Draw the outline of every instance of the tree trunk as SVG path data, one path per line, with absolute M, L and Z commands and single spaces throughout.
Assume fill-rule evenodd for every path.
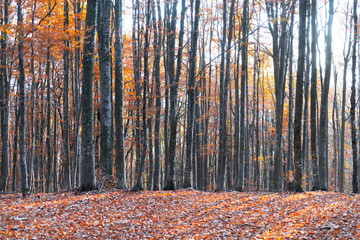
M 190 179 L 190 174 L 191 166 L 189 169 L 189 164 L 193 155 L 198 154 L 192 151 L 194 142 L 193 141 L 193 133 L 195 132 L 194 127 L 195 119 L 195 89 L 196 71 L 197 49 L 198 36 L 199 22 L 200 17 L 199 13 L 200 9 L 200 0 L 195 0 L 195 10 L 194 14 L 195 18 L 192 24 L 191 37 L 191 47 L 189 59 L 190 64 L 189 69 L 189 75 L 187 89 L 188 108 L 187 109 L 187 120 L 186 143 L 186 160 L 185 179 Z M 184 184 L 185 188 L 190 186 Z M 194 186 L 195 188 L 198 186 Z M 188 181 L 185 182 L 188 183 Z
M 180 78 L 181 71 L 182 51 L 183 45 L 184 25 L 184 21 L 186 9 L 185 1 L 182 0 L 182 9 L 180 26 L 179 39 L 179 46 L 178 51 L 177 62 L 176 77 L 174 77 L 175 73 L 175 41 L 176 39 L 175 34 L 176 28 L 177 0 L 173 3 L 172 10 L 171 21 L 168 25 L 169 30 L 170 30 L 167 36 L 168 54 L 169 52 L 167 65 L 168 69 L 168 73 L 170 88 L 170 107 L 169 111 L 170 115 L 170 133 L 169 150 L 167 163 L 168 165 L 166 177 L 165 182 L 164 190 L 174 190 L 175 188 L 174 177 L 175 179 L 175 165 L 176 143 L 177 128 L 178 114 L 177 103 L 178 99 L 178 85 Z
M 238 161 L 238 167 L 236 175 L 237 175 L 236 188 L 237 191 L 242 191 L 244 183 L 244 169 L 245 147 L 245 131 L 246 133 L 245 124 L 245 89 L 247 74 L 247 43 L 248 41 L 246 37 L 248 30 L 248 2 L 249 1 L 245 0 L 243 4 L 243 16 L 242 20 L 243 24 L 242 29 L 242 37 L 247 40 L 241 45 L 240 51 L 241 49 L 241 85 L 240 108 L 240 130 L 239 128 L 240 138 L 240 147 L 238 151 L 239 153 L 239 159 L 235 159 L 235 161 Z M 234 150 L 237 151 L 237 146 Z M 238 131 L 236 128 L 235 131 Z M 238 96 L 235 97 L 238 98 Z
M 64 148 L 63 161 L 63 165 L 64 173 L 62 187 L 65 189 L 70 189 L 70 160 L 69 153 L 70 155 L 69 146 L 69 134 L 70 130 L 69 117 L 69 70 L 70 72 L 69 65 L 69 53 L 70 45 L 69 40 L 64 40 L 63 62 L 64 66 L 64 79 L 63 102 L 63 120 L 64 118 L 63 127 L 63 132 L 62 130 Z M 66 34 L 68 33 L 69 23 L 69 5 L 68 0 L 64 1 L 64 30 Z
M 316 50 L 318 38 L 317 29 L 317 22 L 316 24 L 317 16 L 317 0 L 312 0 L 311 13 L 311 29 L 312 33 L 311 52 L 311 64 L 312 68 L 311 77 L 311 97 L 310 116 L 311 138 L 311 145 L 312 179 L 312 190 L 316 191 L 320 189 L 319 174 L 317 152 L 317 101 L 318 103 L 317 96 L 317 48 Z
M 52 133 L 51 126 L 52 121 L 51 114 L 51 86 L 50 65 L 51 65 L 50 58 L 51 57 L 50 52 L 50 47 L 47 47 L 47 51 L 46 70 L 47 92 L 47 121 L 46 125 L 47 133 L 46 139 L 47 155 L 47 167 L 46 186 L 46 190 L 49 194 L 51 191 L 52 167 L 52 163 L 53 157 L 52 159 L 51 136 L 51 131 Z
M 2 68 L 0 74 L 1 74 L 0 85 L 0 95 L 1 117 L 1 128 L 2 150 L 2 164 L 0 184 L 0 192 L 5 192 L 8 185 L 9 179 L 10 168 L 9 153 L 9 91 L 10 89 L 8 77 L 7 62 L 7 35 L 6 31 L 2 31 L 1 46 L 2 51 L 1 62 Z M 5 0 L 4 3 L 4 13 L 3 11 L 4 20 L 3 24 L 7 25 L 9 21 L 9 17 L 8 0 Z
M 122 30 L 123 26 L 122 11 L 122 0 L 116 0 L 115 3 L 115 68 L 115 123 L 116 127 L 115 130 L 116 138 L 115 145 L 116 153 L 115 160 L 116 172 L 116 176 L 117 180 L 116 187 L 120 189 L 127 189 L 125 158 L 124 133 L 123 113 L 124 103 L 124 96 L 123 73 L 123 41 Z
M 348 36 L 349 29 L 348 28 L 348 24 L 345 24 L 345 38 L 346 40 L 344 44 L 344 58 L 343 79 L 342 99 L 342 103 L 341 110 L 342 108 L 341 117 L 341 122 L 340 145 L 340 154 L 338 166 L 338 188 L 341 193 L 345 192 L 344 191 L 344 175 L 345 155 L 345 131 L 346 119 L 345 115 L 346 111 L 346 103 L 347 95 L 346 97 L 347 85 L 347 73 L 348 65 L 350 58 L 352 42 L 351 37 L 351 31 Z M 346 17 L 346 23 L 351 22 L 351 18 L 348 16 L 351 14 L 347 14 Z M 347 13 L 349 13 L 349 9 L 347 7 Z M 346 51 L 345 49 L 346 47 L 347 49 Z
M 156 22 L 156 10 L 153 11 L 154 41 L 155 56 L 154 59 L 154 67 L 155 89 L 155 93 L 156 97 L 155 101 L 156 107 L 155 119 L 154 134 L 154 139 L 155 137 L 154 144 L 154 171 L 152 191 L 153 189 L 155 191 L 160 189 L 159 183 L 161 158 L 160 153 L 160 135 L 161 101 L 161 88 L 160 71 L 161 49 L 162 44 L 161 43 L 162 37 L 161 30 L 162 26 L 161 21 L 162 23 L 160 4 L 159 0 L 157 2 L 158 18 Z
M 355 91 L 356 85 L 356 58 L 357 48 L 356 50 L 357 44 L 357 18 L 358 20 L 357 13 L 357 0 L 354 0 L 353 3 L 353 26 L 354 38 L 352 52 L 352 77 L 351 96 L 351 100 L 350 98 L 351 104 L 350 114 L 351 134 L 352 141 L 353 157 L 353 161 L 352 184 L 352 189 L 353 193 L 358 193 L 358 165 L 357 138 L 355 118 L 356 98 L 356 89 Z
M 227 120 L 227 109 L 228 91 L 228 87 L 230 80 L 230 54 L 231 56 L 230 48 L 232 39 L 233 31 L 233 18 L 234 12 L 235 0 L 231 0 L 231 6 L 230 10 L 229 23 L 227 23 L 227 7 L 226 0 L 223 0 L 223 37 L 221 45 L 221 54 L 220 77 L 220 90 L 219 95 L 220 99 L 219 118 L 219 145 L 218 168 L 217 187 L 216 191 L 223 191 L 225 186 L 225 170 L 227 159 Z M 226 43 L 226 34 L 227 24 L 229 24 L 229 30 L 227 44 L 228 42 L 227 49 L 225 49 Z M 225 65 L 225 51 L 226 53 L 226 68 Z M 225 69 L 226 71 L 225 78 L 224 75 Z
M 301 145 L 302 114 L 303 108 L 303 91 L 305 63 L 305 57 L 306 43 L 305 41 L 306 35 L 304 34 L 306 30 L 306 18 L 307 0 L 300 0 L 300 4 L 299 8 L 300 12 L 299 40 L 299 43 L 298 50 L 299 48 L 298 67 L 296 87 L 296 100 L 295 104 L 294 127 L 294 151 L 295 169 L 295 173 L 293 189 L 288 189 L 296 192 L 303 192 L 302 180 L 303 172 L 302 156 Z
M 113 153 L 112 141 L 112 110 L 111 91 L 112 81 L 111 65 L 112 63 L 110 49 L 110 21 L 112 5 L 112 0 L 99 0 L 98 25 L 98 45 L 99 59 L 100 81 L 100 163 L 102 175 L 113 176 L 113 158 L 112 151 Z
M 325 75 L 322 94 L 321 95 L 320 120 L 319 125 L 319 176 L 320 190 L 328 191 L 327 163 L 327 158 L 328 156 L 327 151 L 328 141 L 327 137 L 328 107 L 328 99 L 330 83 L 331 71 L 332 47 L 332 26 L 334 11 L 334 0 L 329 0 L 329 17 L 327 29 L 326 44 L 326 54 L 325 58 L 326 62 L 325 71 Z
M 20 27 L 19 37 L 18 44 L 18 50 L 19 72 L 19 78 L 18 83 L 20 92 L 19 111 L 20 118 L 19 131 L 20 140 L 19 144 L 20 154 L 21 179 L 21 191 L 24 198 L 28 193 L 29 189 L 28 184 L 27 174 L 26 151 L 26 107 L 25 103 L 26 99 L 25 92 L 25 72 L 24 65 L 23 40 L 24 36 L 22 27 L 23 21 L 22 6 L 21 1 L 17 1 L 18 7 L 18 23 Z
M 90 191 L 96 189 L 95 166 L 94 139 L 94 122 L 93 91 L 94 69 L 95 32 L 97 9 L 97 0 L 87 0 L 87 8 L 85 24 L 85 39 L 83 53 L 83 70 L 82 93 L 82 99 L 81 103 L 82 107 L 82 159 L 80 167 L 80 184 L 79 191 Z

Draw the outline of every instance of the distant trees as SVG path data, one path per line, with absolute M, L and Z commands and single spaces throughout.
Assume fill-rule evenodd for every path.
M 325 8 L 319 8 L 316 0 L 266 1 L 189 1 L 138 0 L 130 1 L 89 0 L 84 4 L 67 0 L 42 2 L 31 0 L 26 4 L 17 1 L 16 7 L 5 0 L 0 5 L 1 54 L 0 81 L 1 151 L 0 191 L 49 192 L 76 188 L 82 191 L 90 191 L 105 186 L 136 190 L 172 190 L 192 187 L 198 190 L 218 190 L 233 189 L 239 191 L 265 190 L 270 191 L 334 190 L 358 192 L 358 139 L 359 108 L 356 88 L 357 44 L 357 2 L 341 1 L 335 13 L 333 0 L 325 1 Z M 346 39 L 342 59 L 332 45 L 332 23 L 344 26 Z M 334 67 L 343 63 L 343 86 L 337 80 L 336 89 L 331 83 L 335 76 Z M 346 90 L 347 71 L 351 65 L 352 92 Z M 328 121 L 328 107 L 333 106 L 333 121 Z M 342 98 L 337 96 L 342 86 Z M 347 144 L 351 140 L 352 152 Z M 345 102 L 349 98 L 350 108 Z

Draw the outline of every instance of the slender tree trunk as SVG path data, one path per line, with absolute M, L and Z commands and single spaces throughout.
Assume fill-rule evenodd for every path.
M 245 124 L 245 89 L 247 74 L 247 40 L 241 45 L 241 74 L 241 85 L 240 108 L 240 141 L 239 156 L 239 160 L 235 159 L 237 161 L 239 161 L 238 166 L 237 172 L 236 191 L 243 191 L 244 179 L 244 170 L 245 148 L 245 131 L 246 133 Z M 247 35 L 248 29 L 247 21 L 248 19 L 248 2 L 249 1 L 245 0 L 243 4 L 243 16 L 242 20 L 243 24 L 242 29 L 242 33 L 243 39 Z M 236 152 L 238 150 L 235 148 Z
M 25 77 L 24 60 L 23 45 L 24 39 L 23 41 L 24 36 L 22 27 L 23 21 L 22 6 L 21 1 L 17 1 L 18 19 L 18 23 L 20 27 L 18 45 L 18 51 L 19 73 L 19 78 L 18 83 L 20 92 L 19 111 L 20 118 L 19 131 L 20 140 L 19 144 L 20 154 L 21 179 L 21 191 L 24 198 L 28 193 L 29 189 L 28 184 L 27 174 L 26 151 L 26 107 L 25 103 L 26 99 L 25 92 Z
M 331 70 L 332 48 L 332 26 L 334 11 L 334 0 L 329 0 L 329 17 L 327 29 L 326 44 L 326 54 L 325 58 L 326 60 L 325 75 L 322 94 L 321 95 L 320 120 L 319 125 L 319 176 L 320 190 L 328 190 L 327 165 L 327 155 L 328 157 L 327 151 L 328 141 L 327 137 L 328 107 L 328 97 L 330 84 Z
M 356 50 L 357 44 L 357 28 L 358 30 L 357 23 L 358 25 L 357 18 L 358 20 L 357 13 L 357 0 L 353 0 L 353 24 L 354 30 L 353 28 L 354 38 L 352 52 L 352 77 L 351 96 L 351 100 L 350 98 L 351 104 L 350 114 L 351 134 L 352 141 L 353 157 L 353 161 L 352 184 L 352 190 L 354 193 L 358 193 L 358 165 L 357 138 L 355 118 L 356 98 L 356 89 L 355 91 L 356 83 L 356 60 L 357 48 Z
M 200 15 L 199 16 L 200 6 L 200 0 L 195 0 L 195 10 L 194 14 L 195 16 L 193 24 L 192 22 L 191 39 L 191 47 L 189 59 L 190 64 L 189 69 L 189 75 L 187 89 L 188 106 L 187 111 L 187 120 L 186 143 L 186 160 L 185 179 L 190 178 L 189 165 L 191 161 L 192 155 L 195 155 L 196 153 L 192 151 L 194 142 L 193 143 L 193 138 L 195 118 L 195 89 L 196 67 L 198 38 L 198 34 Z M 185 185 L 183 187 L 191 187 Z M 198 186 L 194 186 L 195 188 Z
M 176 76 L 174 71 L 175 67 L 175 32 L 176 28 L 177 0 L 173 4 L 172 10 L 171 21 L 169 24 L 169 28 L 170 32 L 167 36 L 167 42 L 169 55 L 168 58 L 168 74 L 170 86 L 170 120 L 170 135 L 168 159 L 167 161 L 168 167 L 165 182 L 164 190 L 174 190 L 175 188 L 174 177 L 175 179 L 175 165 L 176 143 L 177 128 L 178 114 L 177 103 L 178 99 L 178 85 L 180 78 L 181 71 L 182 51 L 183 45 L 184 25 L 184 21 L 186 9 L 185 1 L 182 0 L 182 8 L 180 25 L 179 40 L 179 46 L 177 59 L 177 63 Z
M 79 44 L 75 44 L 75 70 L 74 77 L 73 81 L 75 81 L 74 86 L 74 99 L 73 103 L 74 113 L 75 127 L 74 136 L 75 140 L 74 155 L 74 168 L 73 177 L 74 175 L 73 183 L 76 187 L 80 185 L 80 162 L 82 150 L 81 152 L 80 128 L 81 109 L 80 86 L 80 64 L 81 58 L 80 60 L 81 50 Z M 81 11 L 80 1 L 76 1 L 74 4 L 74 13 L 76 13 L 75 21 L 75 27 L 76 31 L 81 32 L 81 21 L 79 15 Z M 78 43 L 81 41 L 80 34 L 75 37 L 76 42 Z
M 63 120 L 64 118 L 63 127 L 63 132 L 62 130 L 63 138 L 64 149 L 63 160 L 63 165 L 64 173 L 62 187 L 69 190 L 71 184 L 70 179 L 71 179 L 70 174 L 70 160 L 69 153 L 70 155 L 69 146 L 69 133 L 70 129 L 69 118 L 69 70 L 70 72 L 69 65 L 69 51 L 70 47 L 69 40 L 64 40 L 64 44 L 65 46 L 63 54 L 64 74 L 64 80 L 63 103 Z M 69 24 L 69 5 L 68 0 L 64 1 L 64 30 L 67 35 Z
M 233 0 L 231 2 L 229 21 L 229 31 L 228 36 L 226 36 L 227 22 L 227 7 L 226 0 L 223 0 L 223 37 L 221 45 L 221 55 L 220 78 L 220 93 L 219 91 L 220 98 L 219 121 L 219 145 L 218 168 L 217 187 L 217 191 L 223 191 L 225 186 L 225 170 L 227 159 L 227 110 L 228 90 L 228 86 L 230 81 L 230 48 L 232 39 L 233 31 L 233 20 L 235 1 Z M 227 48 L 229 51 L 225 50 L 226 42 L 226 37 L 228 37 L 227 44 L 228 42 Z M 225 65 L 225 52 L 226 52 L 226 68 Z M 224 75 L 226 69 L 226 73 L 224 77 Z
M 94 122 L 93 91 L 94 69 L 95 34 L 95 30 L 97 10 L 97 0 L 87 0 L 87 10 L 85 24 L 85 39 L 83 53 L 83 68 L 82 101 L 81 100 L 82 108 L 82 159 L 80 167 L 80 191 L 90 191 L 96 189 L 95 166 L 94 139 Z
M 124 102 L 124 96 L 123 73 L 123 40 L 122 31 L 123 27 L 122 10 L 122 0 L 116 0 L 115 3 L 115 61 L 115 110 L 116 140 L 115 144 L 116 154 L 115 158 L 116 174 L 117 182 L 116 187 L 120 189 L 126 189 L 127 185 L 125 159 L 124 132 L 123 114 Z
M 292 1 L 292 8 L 290 28 L 289 45 L 289 84 L 288 82 L 289 90 L 289 111 L 288 116 L 289 114 L 288 121 L 288 152 L 287 159 L 288 171 L 292 171 L 294 169 L 293 164 L 294 166 L 293 155 L 293 106 L 294 102 L 293 95 L 293 63 L 292 65 L 293 59 L 293 41 L 294 37 L 293 35 L 294 17 L 295 13 L 294 13 L 296 1 Z
M 47 91 L 47 122 L 46 126 L 47 132 L 46 140 L 47 154 L 47 166 L 46 187 L 46 191 L 49 193 L 51 190 L 52 169 L 52 163 L 53 157 L 52 159 L 51 136 L 52 131 L 51 128 L 51 124 L 52 120 L 51 115 L 51 87 L 50 64 L 51 66 L 50 57 L 51 57 L 50 52 L 50 47 L 47 47 L 47 52 L 46 71 Z
M 340 157 L 338 165 L 338 188 L 341 193 L 345 192 L 344 191 L 344 176 L 345 154 L 345 131 L 346 119 L 345 115 L 346 111 L 346 103 L 347 95 L 346 97 L 347 85 L 347 72 L 348 64 L 350 60 L 351 49 L 352 43 L 351 38 L 351 34 L 350 32 L 348 36 L 348 24 L 346 24 L 345 27 L 345 38 L 346 40 L 344 45 L 344 59 L 343 78 L 342 101 L 342 105 L 341 110 L 342 108 L 341 117 L 341 122 L 340 145 Z M 351 22 L 347 16 L 346 21 L 346 23 Z M 347 13 L 349 11 L 348 7 L 347 9 Z M 347 49 L 346 51 L 345 49 L 346 47 Z M 349 40 L 348 38 L 349 35 Z
M 153 185 L 152 189 L 155 191 L 160 189 L 159 183 L 161 158 L 160 153 L 160 128 L 161 106 L 161 90 L 160 71 L 161 49 L 161 45 L 162 47 L 161 41 L 162 37 L 161 30 L 162 26 L 161 22 L 162 22 L 160 5 L 160 1 L 158 0 L 157 3 L 158 18 L 156 23 L 156 17 L 155 10 L 153 11 L 154 29 L 154 47 L 155 51 L 154 64 L 155 90 L 156 100 L 155 98 L 156 110 L 155 118 L 154 135 L 154 151 L 155 155 L 154 167 Z
M 270 21 L 269 26 L 272 37 L 273 47 L 273 54 L 272 52 L 274 70 L 275 90 L 275 128 L 276 130 L 275 139 L 274 162 L 273 171 L 270 171 L 271 178 L 270 178 L 272 182 L 271 187 L 273 191 L 280 191 L 281 162 L 282 160 L 281 151 L 282 153 L 282 135 L 283 121 L 285 81 L 286 73 L 286 59 L 287 43 L 286 39 L 287 33 L 287 21 L 284 20 L 287 19 L 286 12 L 287 14 L 287 7 L 287 3 L 283 0 L 280 2 L 281 8 L 281 13 L 280 17 L 281 21 L 280 25 L 281 29 L 279 36 L 279 25 L 278 21 L 279 9 L 278 3 L 270 2 L 266 2 L 266 6 L 268 17 L 273 21 Z
M 1 118 L 1 128 L 2 150 L 2 164 L 0 184 L 0 192 L 5 192 L 7 188 L 9 180 L 10 167 L 9 154 L 9 91 L 10 89 L 8 77 L 7 51 L 7 40 L 8 40 L 6 31 L 2 31 L 1 46 L 2 51 L 1 62 L 2 67 L 1 71 L 0 94 Z M 3 20 L 3 24 L 7 25 L 9 21 L 9 17 L 8 0 L 4 0 Z
M 312 0 L 311 13 L 311 29 L 312 33 L 311 52 L 311 63 L 312 67 L 311 78 L 311 97 L 310 116 L 311 138 L 311 142 L 312 176 L 312 190 L 316 191 L 320 189 L 319 174 L 317 152 L 317 101 L 318 103 L 317 96 L 317 52 L 316 50 L 318 38 L 316 20 L 317 22 L 317 0 Z
M 303 104 L 303 91 L 305 63 L 305 51 L 306 49 L 305 34 L 303 34 L 306 30 L 306 18 L 307 0 L 300 0 L 300 7 L 299 5 L 300 13 L 299 40 L 299 43 L 298 50 L 299 48 L 298 66 L 296 89 L 295 116 L 294 114 L 294 150 L 295 170 L 294 185 L 292 191 L 303 192 L 302 180 L 303 172 L 302 156 L 301 145 L 301 131 Z

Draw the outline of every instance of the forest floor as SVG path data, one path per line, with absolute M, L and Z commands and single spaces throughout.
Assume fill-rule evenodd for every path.
M 360 195 L 353 195 L 328 192 L 311 192 L 298 194 L 286 193 L 277 193 L 201 192 L 193 190 L 142 192 L 114 191 L 100 193 L 96 191 L 77 195 L 73 192 L 53 194 L 33 194 L 24 199 L 21 195 L 0 195 L 0 239 L 111 239 L 225 239 L 274 239 L 278 238 L 311 239 L 360 239 Z

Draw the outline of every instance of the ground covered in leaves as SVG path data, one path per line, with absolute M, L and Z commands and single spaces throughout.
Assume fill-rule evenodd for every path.
M 150 192 L 135 192 L 113 191 L 103 193 L 93 192 L 77 195 L 73 193 L 51 194 L 34 194 L 26 198 L 22 198 L 18 195 L 0 195 L 0 239 L 14 239 L 18 238 L 27 239 L 91 239 L 95 238 L 108 239 L 182 239 L 186 238 L 199 239 L 209 238 L 260 239 L 286 238 L 305 239 L 360 239 L 360 196 L 327 192 L 312 192 L 300 194 L 282 193 L 250 193 L 228 192 L 219 193 L 190 191 Z

